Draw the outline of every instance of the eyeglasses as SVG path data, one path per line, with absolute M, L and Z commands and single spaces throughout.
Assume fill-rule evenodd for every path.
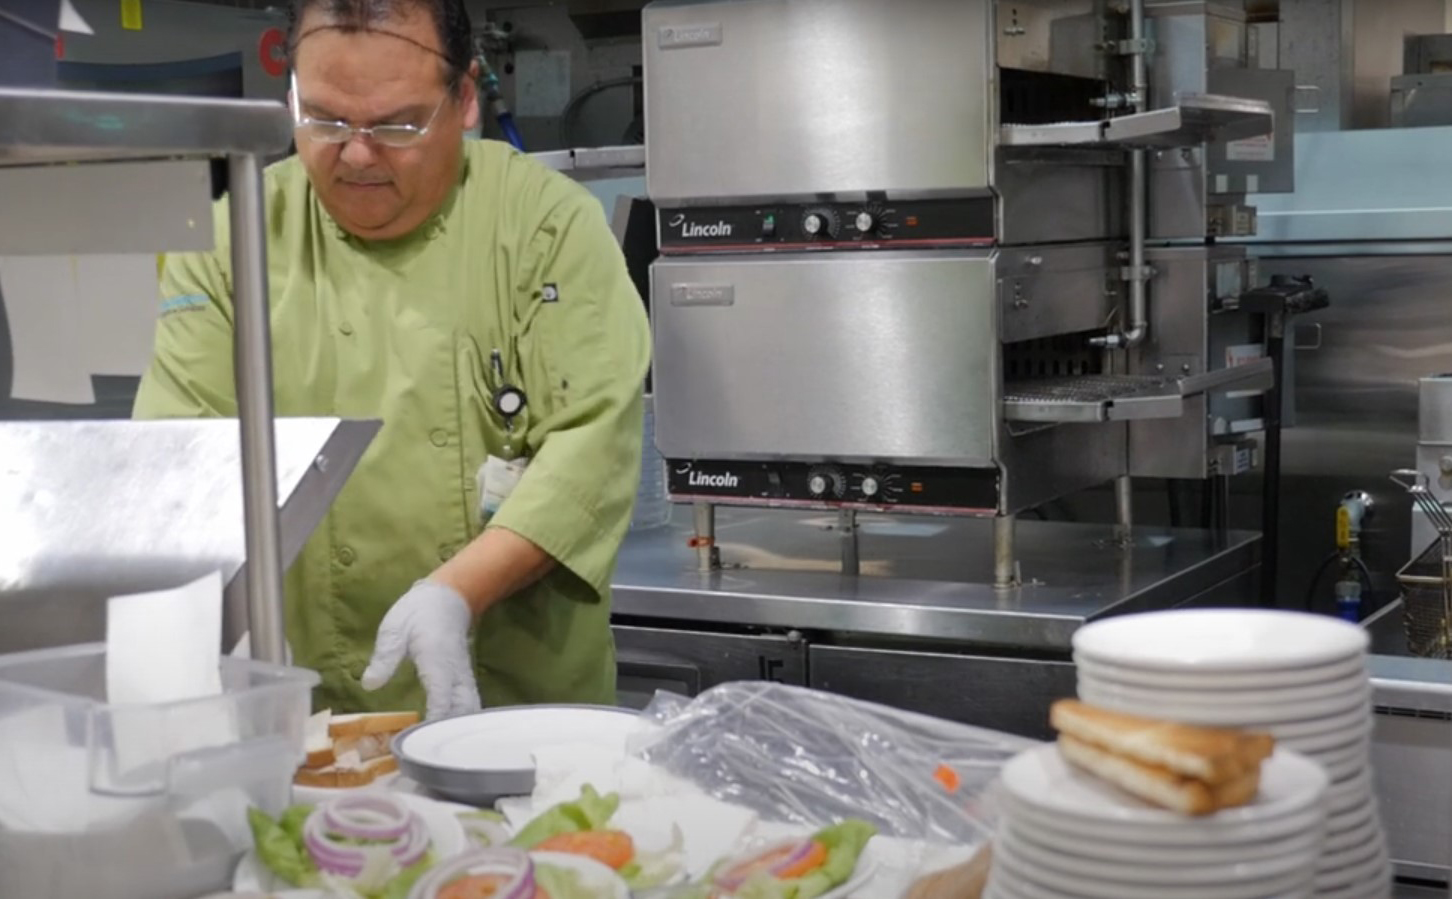
M 290 75 L 292 100 L 292 113 L 296 130 L 315 142 L 334 144 L 346 143 L 356 136 L 365 136 L 381 145 L 397 148 L 407 147 L 418 143 L 428 134 L 448 95 L 442 97 L 425 123 L 421 126 L 409 124 L 386 124 L 367 127 L 357 127 L 342 121 L 323 120 L 303 115 L 295 73 Z

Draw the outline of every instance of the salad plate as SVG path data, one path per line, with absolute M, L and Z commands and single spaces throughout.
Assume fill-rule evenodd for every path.
M 469 807 L 402 793 L 389 793 L 387 796 L 418 816 L 422 821 L 428 837 L 429 853 L 436 862 L 464 853 L 470 845 L 459 815 L 476 811 Z M 267 892 L 290 889 L 290 885 L 282 881 L 264 861 L 255 847 L 243 856 L 234 873 L 233 890 L 239 892 Z M 305 890 L 298 898 L 286 894 L 288 899 L 303 899 L 310 894 Z M 326 892 L 312 891 L 316 895 L 326 895 Z

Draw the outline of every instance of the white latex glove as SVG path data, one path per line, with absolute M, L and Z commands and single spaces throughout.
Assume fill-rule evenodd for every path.
M 411 657 L 427 695 L 427 718 L 436 719 L 479 711 L 481 704 L 474 673 L 468 639 L 472 613 L 465 599 L 450 587 L 429 580 L 420 580 L 387 612 L 378 630 L 374 654 L 360 681 L 366 690 L 376 690 L 388 682 L 405 656 Z

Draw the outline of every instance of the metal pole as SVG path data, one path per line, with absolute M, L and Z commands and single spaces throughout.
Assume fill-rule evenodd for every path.
M 1015 532 L 1016 518 L 1012 515 L 994 517 L 994 586 L 998 589 L 1006 589 L 1016 586 L 1018 581 L 1015 554 Z
M 1119 540 L 1126 543 L 1130 541 L 1132 533 L 1133 517 L 1133 505 L 1132 478 L 1128 475 L 1120 475 L 1115 481 L 1116 519 L 1116 535 Z
M 1147 232 L 1147 158 L 1145 149 L 1130 150 L 1129 201 L 1130 259 L 1126 274 L 1130 290 L 1127 328 L 1119 332 L 1091 339 L 1091 345 L 1115 349 L 1135 347 L 1145 339 L 1148 330 L 1147 283 L 1149 273 L 1145 263 Z M 1131 75 L 1130 107 L 1134 113 L 1148 111 L 1148 92 L 1144 0 L 1132 0 L 1130 9 Z
M 283 609 L 283 572 L 278 507 L 273 412 L 271 343 L 261 162 L 256 155 L 233 155 L 228 158 L 234 306 L 234 373 L 240 431 L 245 534 L 247 599 L 251 648 L 254 659 L 281 664 L 286 661 Z
M 695 536 L 691 544 L 697 549 L 698 563 L 698 571 L 709 572 L 719 568 L 719 550 L 715 542 L 715 506 L 709 503 L 699 502 L 694 504 Z
M 844 575 L 857 576 L 860 572 L 858 533 L 856 510 L 848 508 L 840 508 L 838 515 L 838 527 L 841 539 L 842 571 Z

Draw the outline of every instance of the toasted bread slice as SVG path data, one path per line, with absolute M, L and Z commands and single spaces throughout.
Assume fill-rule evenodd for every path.
M 1069 762 L 1131 794 L 1151 803 L 1188 816 L 1199 816 L 1246 804 L 1254 798 L 1259 790 L 1260 772 L 1258 767 L 1233 780 L 1213 786 L 1168 770 L 1123 757 L 1068 735 L 1061 735 L 1058 742 L 1059 750 Z
M 915 882 L 903 899 L 981 899 L 985 892 L 991 866 L 992 857 L 991 844 L 985 843 L 970 860 L 959 865 L 926 875 Z
M 1126 758 L 1204 782 L 1212 786 L 1236 782 L 1259 767 L 1275 748 L 1271 735 L 1180 724 L 1114 712 L 1090 706 L 1076 700 L 1061 700 L 1051 705 L 1050 724 L 1060 733 Z
M 380 713 L 363 713 L 332 716 L 329 723 L 329 734 L 334 741 L 346 738 L 382 734 L 392 735 L 420 722 L 420 715 L 416 712 L 384 712 Z
M 305 767 L 314 768 L 322 768 L 333 764 L 336 758 L 333 741 L 329 734 L 331 710 L 323 710 L 309 717 L 305 724 L 305 734 L 304 738 L 306 758 Z
M 370 784 L 379 778 L 398 769 L 397 759 L 390 754 L 356 764 L 347 764 L 353 759 L 348 759 L 337 764 L 322 768 L 302 768 L 297 771 L 294 778 L 294 783 L 301 786 L 327 788 L 354 788 Z
M 359 760 L 365 762 L 391 753 L 391 743 L 394 733 L 390 733 L 368 734 L 340 738 L 333 742 L 333 747 L 336 757 L 340 758 L 346 755 L 356 755 Z

